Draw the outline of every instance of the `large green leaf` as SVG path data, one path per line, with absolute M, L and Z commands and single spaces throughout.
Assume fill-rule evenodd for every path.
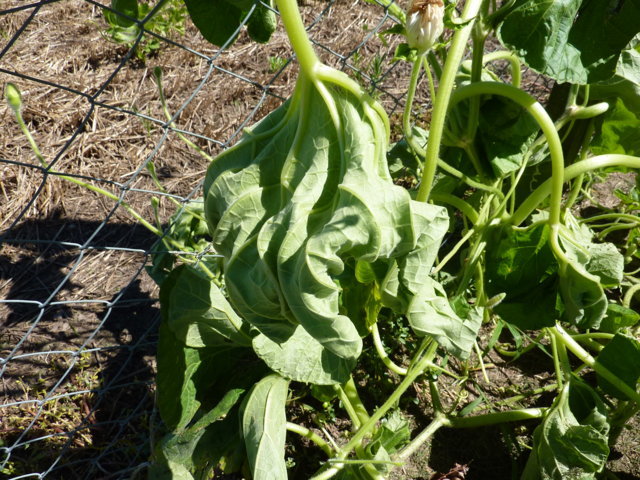
M 633 390 L 637 389 L 638 381 L 640 377 L 640 343 L 636 338 L 619 333 L 617 333 L 608 345 L 601 351 L 596 360 L 597 363 L 605 367 Z M 628 399 L 626 395 L 622 393 L 615 385 L 598 375 L 598 382 L 602 389 L 608 394 L 624 400 Z
M 634 325 L 640 322 L 640 314 L 634 310 L 617 304 L 610 303 L 607 308 L 607 312 L 602 322 L 601 322 L 599 330 L 603 332 L 616 333 L 620 330 Z
M 225 0 L 185 0 L 188 12 L 193 22 L 205 39 L 217 46 L 223 46 L 228 42 L 233 43 L 238 32 L 243 16 L 243 10 L 237 6 Z
M 559 269 L 560 291 L 564 305 L 563 319 L 581 328 L 598 328 L 602 320 L 606 314 L 608 302 L 604 291 L 604 286 L 617 286 L 623 278 L 624 261 L 622 256 L 613 244 L 599 244 L 593 243 L 593 232 L 584 224 L 580 224 L 570 212 L 566 211 L 564 215 L 564 224 L 559 236 L 566 258 Z
M 163 421 L 170 430 L 181 431 L 189 424 L 199 410 L 211 408 L 227 392 L 238 388 L 245 389 L 264 374 L 266 368 L 250 348 L 218 345 L 214 348 L 193 348 L 185 346 L 183 342 L 179 341 L 165 322 L 160 325 L 157 359 L 158 364 L 157 393 L 158 408 Z
M 176 340 L 175 335 L 163 321 L 160 326 L 157 355 L 158 373 L 156 382 L 158 391 L 158 407 L 162 420 L 170 430 L 184 428 L 191 420 L 200 406 L 200 402 L 196 398 L 196 387 L 193 380 L 194 375 L 200 365 L 200 352 L 195 349 L 187 348 L 180 342 Z
M 509 100 L 502 97 L 490 97 L 482 101 L 478 128 L 477 141 L 486 158 L 489 162 L 496 178 L 503 178 L 508 174 L 519 169 L 523 163 L 527 150 L 539 132 L 539 127 L 536 121 L 520 106 Z
M 603 402 L 591 388 L 577 379 L 572 379 L 562 390 L 540 426 L 534 432 L 534 440 L 533 449 L 522 476 L 522 480 L 555 480 L 578 479 L 582 480 L 595 479 L 597 473 L 602 471 L 609 454 L 608 439 L 609 426 Z
M 632 39 L 640 30 L 640 0 L 629 0 L 622 2 L 613 2 L 594 0 L 518 0 L 514 8 L 500 26 L 498 32 L 501 42 L 521 56 L 530 67 L 563 83 L 587 84 L 608 79 L 614 75 L 619 56 Z
M 593 328 L 597 329 L 606 313 L 608 303 L 602 286 L 598 277 L 588 272 L 585 267 L 576 261 L 570 261 L 559 270 L 560 286 L 560 291 L 564 307 L 563 319 L 582 329 Z
M 329 350 L 325 348 L 301 326 L 299 325 L 292 329 L 292 335 L 283 341 L 274 341 L 269 336 L 262 334 L 257 335 L 253 340 L 253 347 L 258 356 L 268 364 L 271 369 L 292 380 L 321 385 L 341 384 L 348 380 L 351 372 L 355 365 L 355 361 L 342 358 L 334 354 Z
M 549 233 L 547 224 L 538 224 L 525 230 L 509 228 L 498 230 L 488 243 L 487 248 L 486 270 L 487 294 L 491 297 L 505 293 L 505 299 L 493 309 L 506 321 L 524 329 L 536 329 L 553 325 L 557 316 L 556 310 L 557 284 L 557 264 L 548 243 Z
M 468 309 L 466 318 L 462 319 L 452 307 L 442 286 L 434 280 L 427 277 L 410 304 L 408 309 L 407 316 L 412 327 L 416 332 L 422 335 L 430 335 L 446 350 L 459 358 L 466 358 L 474 344 L 477 334 L 482 322 L 482 315 L 474 310 Z
M 243 404 L 241 421 L 247 454 L 254 480 L 287 480 L 285 457 L 286 424 L 285 405 L 287 398 L 289 381 L 277 374 L 273 374 L 264 378 L 254 386 Z
M 137 0 L 111 0 L 111 7 L 115 12 L 105 10 L 105 16 L 108 22 L 112 25 L 126 28 L 129 27 L 137 27 L 135 22 L 138 18 L 139 10 Z
M 607 311 L 607 298 L 598 277 L 590 273 L 579 262 L 571 261 L 561 267 L 559 271 L 560 283 L 560 292 L 564 306 L 563 319 L 572 324 L 582 329 L 593 328 L 598 328 Z
M 617 64 L 616 73 L 611 79 L 591 85 L 589 92 L 589 98 L 593 101 L 607 100 L 611 105 L 615 105 L 618 101 L 622 102 L 627 110 L 637 117 L 640 117 L 640 52 L 637 46 L 623 51 Z M 596 136 L 595 142 L 597 146 L 599 141 Z
M 215 407 L 208 412 L 190 427 L 182 431 L 169 433 L 161 440 L 155 450 L 156 464 L 163 465 L 175 475 L 174 471 L 184 471 L 195 474 L 195 478 L 206 478 L 226 452 L 235 446 L 241 439 L 237 432 L 238 416 L 230 415 L 230 411 L 238 402 L 244 392 L 244 389 L 235 389 L 228 392 Z M 224 434 L 224 439 L 218 438 Z
M 399 305 L 405 309 L 429 273 L 448 223 L 445 208 L 412 201 L 407 190 L 393 184 L 386 162 L 388 127 L 385 112 L 356 85 L 341 77 L 339 72 L 332 72 L 325 81 L 312 83 L 303 76 L 299 79 L 293 97 L 247 132 L 239 143 L 216 158 L 209 167 L 205 181 L 205 211 L 215 249 L 224 256 L 224 281 L 231 302 L 240 315 L 261 333 L 253 343 L 257 352 L 274 371 L 300 381 L 344 382 L 362 349 L 362 319 L 349 318 L 342 302 L 342 285 L 356 285 L 355 268 L 344 268 L 362 262 L 399 268 Z
M 592 143 L 590 147 L 594 154 L 608 154 L 613 153 L 631 155 L 640 155 L 640 135 L 637 134 L 640 130 L 640 112 L 635 113 L 628 109 L 621 98 L 617 98 L 610 109 L 605 114 L 598 134 Z
M 275 31 L 277 26 L 277 17 L 273 10 L 266 7 L 256 0 L 184 0 L 191 19 L 205 39 L 217 46 L 227 46 L 235 41 L 245 19 L 247 19 L 248 35 L 254 40 L 263 43 L 268 42 L 271 36 Z
M 160 327 L 158 354 L 157 403 L 163 421 L 170 432 L 156 445 L 155 462 L 151 478 L 171 478 L 181 472 L 188 472 L 198 478 L 208 478 L 206 474 L 211 471 L 223 457 L 234 456 L 244 451 L 238 417 L 239 401 L 244 393 L 269 371 L 250 348 L 217 346 L 213 348 L 189 348 L 177 339 L 164 321 Z
M 197 348 L 208 346 L 233 344 L 241 346 L 251 346 L 251 339 L 249 332 L 249 327 L 234 311 L 219 289 L 208 276 L 199 269 L 188 265 L 181 265 L 173 270 L 163 283 L 160 290 L 161 308 L 163 317 L 168 326 L 181 341 L 187 346 Z

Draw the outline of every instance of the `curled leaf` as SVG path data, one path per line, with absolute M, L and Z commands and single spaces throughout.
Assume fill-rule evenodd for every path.
M 327 68 L 322 79 L 312 81 L 303 75 L 299 78 L 293 97 L 247 132 L 239 143 L 216 158 L 209 167 L 204 186 L 206 216 L 215 250 L 224 256 L 224 278 L 230 301 L 243 318 L 260 333 L 254 340 L 255 350 L 272 369 L 293 380 L 318 383 L 342 383 L 346 380 L 362 349 L 361 333 L 341 302 L 342 284 L 356 284 L 355 268 L 345 269 L 346 263 L 366 262 L 398 269 L 398 295 L 408 298 L 399 302 L 404 310 L 427 278 L 440 242 L 448 224 L 446 212 L 443 208 L 412 201 L 408 192 L 393 183 L 387 167 L 388 121 L 382 108 L 346 77 Z

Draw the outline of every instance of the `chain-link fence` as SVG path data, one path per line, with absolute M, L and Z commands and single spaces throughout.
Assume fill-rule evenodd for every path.
M 151 3 L 137 25 L 124 32 L 106 21 L 111 2 L 87 0 L 4 0 L 0 7 L 0 85 L 15 84 L 22 93 L 22 114 L 42 160 L 4 99 L 0 104 L 0 369 L 2 396 L 0 411 L 0 476 L 7 478 L 130 478 L 143 473 L 154 431 L 154 354 L 159 311 L 156 287 L 145 272 L 156 238 L 127 212 L 128 207 L 162 229 L 179 204 L 199 196 L 207 159 L 180 139 L 181 135 L 212 156 L 234 142 L 244 127 L 255 122 L 289 95 L 297 69 L 283 31 L 279 30 L 268 45 L 251 43 L 241 27 L 237 41 L 218 49 L 202 39 L 190 23 L 181 2 Z M 352 74 L 374 91 L 392 115 L 401 105 L 407 74 L 407 65 L 391 62 L 394 47 L 376 35 L 395 23 L 383 7 L 364 3 L 317 1 L 303 6 L 305 21 L 323 60 Z M 165 116 L 155 75 L 160 70 L 170 119 Z M 96 187 L 109 192 L 113 199 L 95 192 Z M 149 172 L 152 163 L 161 187 Z
M 155 228 L 163 231 L 176 208 L 199 195 L 208 159 L 236 141 L 245 126 L 252 124 L 282 102 L 291 93 L 297 68 L 281 27 L 266 46 L 250 42 L 242 26 L 222 49 L 205 42 L 190 22 L 180 0 L 147 3 L 138 23 L 127 29 L 107 21 L 111 2 L 88 0 L 3 0 L 0 6 L 0 85 L 15 84 L 23 94 L 22 114 L 33 139 L 32 143 L 3 99 L 0 104 L 0 376 L 3 399 L 0 408 L 0 476 L 8 478 L 142 478 L 154 433 L 154 358 L 159 312 L 157 287 L 145 272 L 157 237 L 130 214 L 135 210 Z M 401 114 L 410 66 L 392 60 L 397 40 L 379 35 L 397 22 L 383 6 L 369 3 L 338 0 L 303 3 L 303 17 L 322 60 L 347 72 L 371 90 L 392 117 Z M 428 109 L 428 97 L 417 95 L 418 114 Z M 161 71 L 162 92 L 157 80 Z

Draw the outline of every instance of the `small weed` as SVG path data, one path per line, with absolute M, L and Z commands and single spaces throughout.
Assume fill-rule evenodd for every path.
M 270 56 L 268 57 L 269 67 L 269 72 L 271 73 L 275 73 L 281 70 L 287 63 L 287 59 L 278 55 L 274 56 Z

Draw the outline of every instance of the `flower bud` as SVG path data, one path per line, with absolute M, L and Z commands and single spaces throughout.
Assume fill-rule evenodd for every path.
M 16 86 L 12 83 L 7 83 L 5 87 L 5 97 L 9 105 L 13 111 L 17 113 L 20 109 L 22 104 L 22 100 L 20 92 Z
M 442 0 L 412 0 L 408 13 L 406 24 L 406 33 L 409 46 L 416 49 L 421 54 L 427 51 L 431 48 L 443 31 L 444 4 Z

